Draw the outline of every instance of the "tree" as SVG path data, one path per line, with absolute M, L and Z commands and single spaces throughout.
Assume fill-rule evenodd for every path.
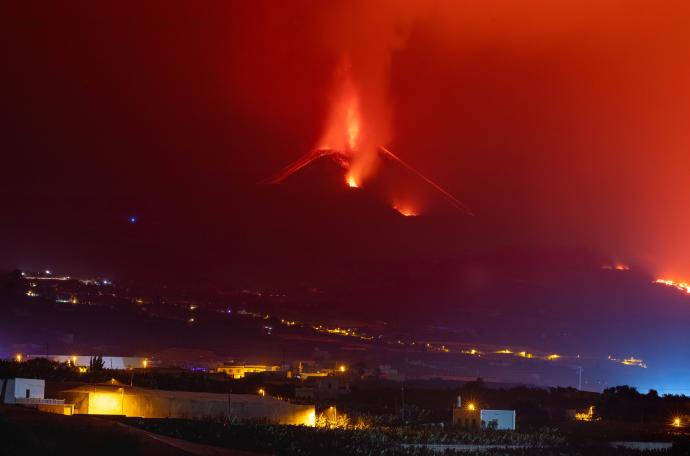
M 98 355 L 90 358 L 89 366 L 89 370 L 92 372 L 102 371 L 104 368 L 105 363 L 102 356 Z

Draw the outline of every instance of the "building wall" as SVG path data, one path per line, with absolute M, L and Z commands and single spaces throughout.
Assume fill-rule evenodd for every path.
M 146 367 L 145 362 L 149 360 L 144 357 L 131 357 L 109 356 L 103 356 L 104 367 L 110 369 L 130 369 Z M 91 359 L 93 355 L 27 355 L 27 359 L 45 358 L 55 362 L 64 363 L 72 363 L 77 366 L 88 367 Z
M 15 404 L 17 398 L 27 398 L 27 390 L 28 392 L 28 398 L 35 399 L 44 399 L 45 381 L 40 379 L 32 379 L 16 378 L 14 379 L 7 379 L 4 386 L 5 391 L 4 398 L 4 403 L 9 404 Z
M 72 404 L 38 404 L 37 407 L 38 410 L 43 412 L 62 415 L 72 415 L 74 411 Z
M 479 429 L 481 425 L 480 414 L 478 410 L 470 410 L 466 408 L 458 407 L 453 407 L 453 416 L 452 423 L 467 429 Z
M 67 391 L 62 393 L 69 403 L 74 403 L 76 413 L 120 415 L 148 418 L 185 418 L 194 419 L 217 418 L 235 418 L 241 421 L 264 421 L 281 424 L 306 425 L 311 426 L 315 425 L 315 409 L 313 405 L 296 405 L 271 397 L 261 397 L 253 395 L 201 393 L 141 389 L 137 388 L 94 388 L 94 391 Z

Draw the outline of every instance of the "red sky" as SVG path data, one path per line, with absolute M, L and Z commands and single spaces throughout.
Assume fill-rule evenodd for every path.
M 355 77 L 366 105 L 366 121 L 386 137 L 392 150 L 467 202 L 481 219 L 521 241 L 582 246 L 624 262 L 640 263 L 659 275 L 690 279 L 690 249 L 686 240 L 690 227 L 690 188 L 687 183 L 690 141 L 687 125 L 690 111 L 690 5 L 682 1 L 490 1 L 436 2 L 148 2 L 51 4 L 23 2 L 4 15 L 2 46 L 9 63 L 2 85 L 7 103 L 3 151 L 8 157 L 1 189 L 8 208 L 2 234 L 13 262 L 28 254 L 34 263 L 50 262 L 50 253 L 84 252 L 117 239 L 119 217 L 157 207 L 174 211 L 178 204 L 194 205 L 195 198 L 213 201 L 212 209 L 194 214 L 232 226 L 238 207 L 251 207 L 253 183 L 303 154 L 317 141 L 324 126 L 334 69 L 345 53 L 352 58 Z M 424 200 L 418 203 L 433 214 L 439 203 Z M 56 226 L 47 231 L 36 227 L 48 220 Z M 70 264 L 99 266 L 83 258 Z M 94 223 L 105 234 L 93 237 Z

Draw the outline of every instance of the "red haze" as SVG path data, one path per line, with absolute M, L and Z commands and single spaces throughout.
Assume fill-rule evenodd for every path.
M 351 59 L 353 81 L 358 89 L 364 128 L 373 130 L 371 143 L 388 144 L 395 153 L 468 204 L 479 217 L 499 227 L 515 242 L 580 245 L 594 249 L 632 266 L 642 263 L 664 278 L 690 279 L 690 248 L 685 240 L 690 229 L 690 194 L 688 190 L 690 94 L 690 5 L 684 1 L 516 1 L 506 0 L 410 2 L 390 1 L 207 2 L 200 6 L 182 3 L 27 5 L 3 31 L 11 65 L 2 78 L 15 107 L 5 150 L 13 151 L 2 190 L 21 188 L 36 201 L 80 201 L 85 198 L 141 203 L 142 194 L 152 206 L 193 199 L 195 190 L 239 198 L 227 185 L 250 185 L 314 147 L 326 128 L 334 72 L 345 55 Z M 11 247 L 25 253 L 39 236 L 11 243 Z M 414 201 L 414 206 L 434 211 L 437 201 Z

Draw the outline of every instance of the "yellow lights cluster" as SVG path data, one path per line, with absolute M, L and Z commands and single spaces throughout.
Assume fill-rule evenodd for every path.
M 550 361 L 554 361 L 562 358 L 562 355 L 556 354 L 555 353 L 543 356 L 536 355 L 526 351 L 514 351 L 508 348 L 498 350 L 490 353 L 501 355 L 511 355 L 527 359 L 538 359 Z M 450 353 L 451 351 L 445 345 L 437 346 L 430 343 L 426 343 L 425 346 L 428 350 Z M 458 352 L 463 354 L 480 357 L 485 354 L 474 347 L 469 349 L 462 349 Z
M 641 359 L 636 358 L 631 356 L 632 357 L 625 358 L 621 360 L 613 357 L 609 355 L 608 360 L 624 365 L 629 366 L 634 366 L 646 369 L 647 367 L 646 363 Z
M 365 335 L 358 333 L 355 329 L 337 327 L 333 328 L 322 325 L 315 325 L 311 328 L 318 332 L 336 335 L 350 337 L 358 338 L 364 340 L 372 340 L 373 337 Z
M 575 419 L 579 421 L 593 421 L 594 419 L 594 406 L 590 406 L 587 411 L 588 412 L 579 412 L 575 414 Z

